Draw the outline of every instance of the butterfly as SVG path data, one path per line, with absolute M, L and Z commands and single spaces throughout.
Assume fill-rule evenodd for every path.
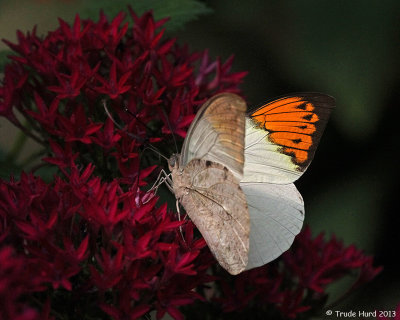
M 313 157 L 320 138 L 335 102 L 332 97 L 318 93 L 306 93 L 289 95 L 267 103 L 256 110 L 246 114 L 246 104 L 243 99 L 233 93 L 222 93 L 211 98 L 201 107 L 189 129 L 180 154 L 172 155 L 169 161 L 172 179 L 172 188 L 178 201 L 182 204 L 188 215 L 200 231 L 219 264 L 230 273 L 234 274 L 266 264 L 276 258 L 290 247 L 302 226 L 304 218 L 304 205 L 303 200 L 293 183 L 307 168 Z

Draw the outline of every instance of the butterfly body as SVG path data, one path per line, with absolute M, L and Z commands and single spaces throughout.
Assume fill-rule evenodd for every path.
M 193 159 L 181 171 L 178 165 L 179 161 L 175 161 L 175 166 L 170 166 L 173 183 L 173 189 L 176 197 L 185 209 L 188 215 L 200 231 L 214 255 L 221 265 L 232 274 L 237 274 L 244 270 L 248 261 L 250 222 L 247 210 L 246 198 L 237 181 L 229 169 L 221 164 L 207 160 Z

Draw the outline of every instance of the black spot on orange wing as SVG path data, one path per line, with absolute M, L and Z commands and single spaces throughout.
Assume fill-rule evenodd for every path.
M 307 121 L 312 121 L 313 115 L 314 114 L 310 113 L 306 115 L 302 118 Z
M 291 157 L 292 162 L 296 164 L 299 171 L 304 171 L 310 163 L 314 156 L 316 148 L 330 115 L 332 109 L 335 105 L 335 101 L 333 97 L 319 93 L 301 93 L 284 96 L 266 103 L 248 115 L 256 126 L 269 132 L 268 138 L 271 142 L 280 146 L 279 151 Z

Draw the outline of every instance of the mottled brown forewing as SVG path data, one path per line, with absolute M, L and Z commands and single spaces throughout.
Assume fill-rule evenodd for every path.
M 244 270 L 248 261 L 250 222 L 245 196 L 233 174 L 221 164 L 206 160 L 194 159 L 187 164 L 183 171 L 176 168 L 172 170 L 173 187 L 176 197 L 184 207 L 187 213 L 200 231 L 214 255 L 222 267 L 232 274 L 238 274 Z

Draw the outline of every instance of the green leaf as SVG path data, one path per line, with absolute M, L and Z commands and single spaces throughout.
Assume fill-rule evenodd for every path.
M 54 181 L 54 175 L 59 175 L 59 172 L 58 167 L 51 165 L 47 165 L 40 168 L 34 172 L 35 175 L 40 177 L 42 179 L 47 183 L 50 183 Z
M 0 51 L 0 73 L 2 73 L 6 64 L 10 62 L 10 61 L 7 56 L 11 54 L 13 54 L 13 52 L 8 50 L 4 50 Z
M 0 150 L 0 179 L 2 179 L 7 181 L 9 180 L 11 175 L 12 175 L 17 178 L 19 178 L 21 170 L 21 168 L 12 161 L 7 160 L 5 152 L 1 149 Z
M 134 11 L 139 15 L 152 9 L 156 20 L 168 17 L 172 18 L 164 25 L 168 31 L 173 31 L 181 28 L 188 22 L 196 19 L 201 15 L 212 13 L 212 10 L 205 6 L 205 4 L 195 0 L 137 0 L 139 1 L 124 0 L 116 1 L 102 0 L 96 1 L 85 1 L 79 11 L 82 18 L 90 18 L 94 20 L 98 19 L 99 11 L 102 9 L 108 16 L 112 17 L 122 10 L 128 12 L 127 7 L 131 6 Z

